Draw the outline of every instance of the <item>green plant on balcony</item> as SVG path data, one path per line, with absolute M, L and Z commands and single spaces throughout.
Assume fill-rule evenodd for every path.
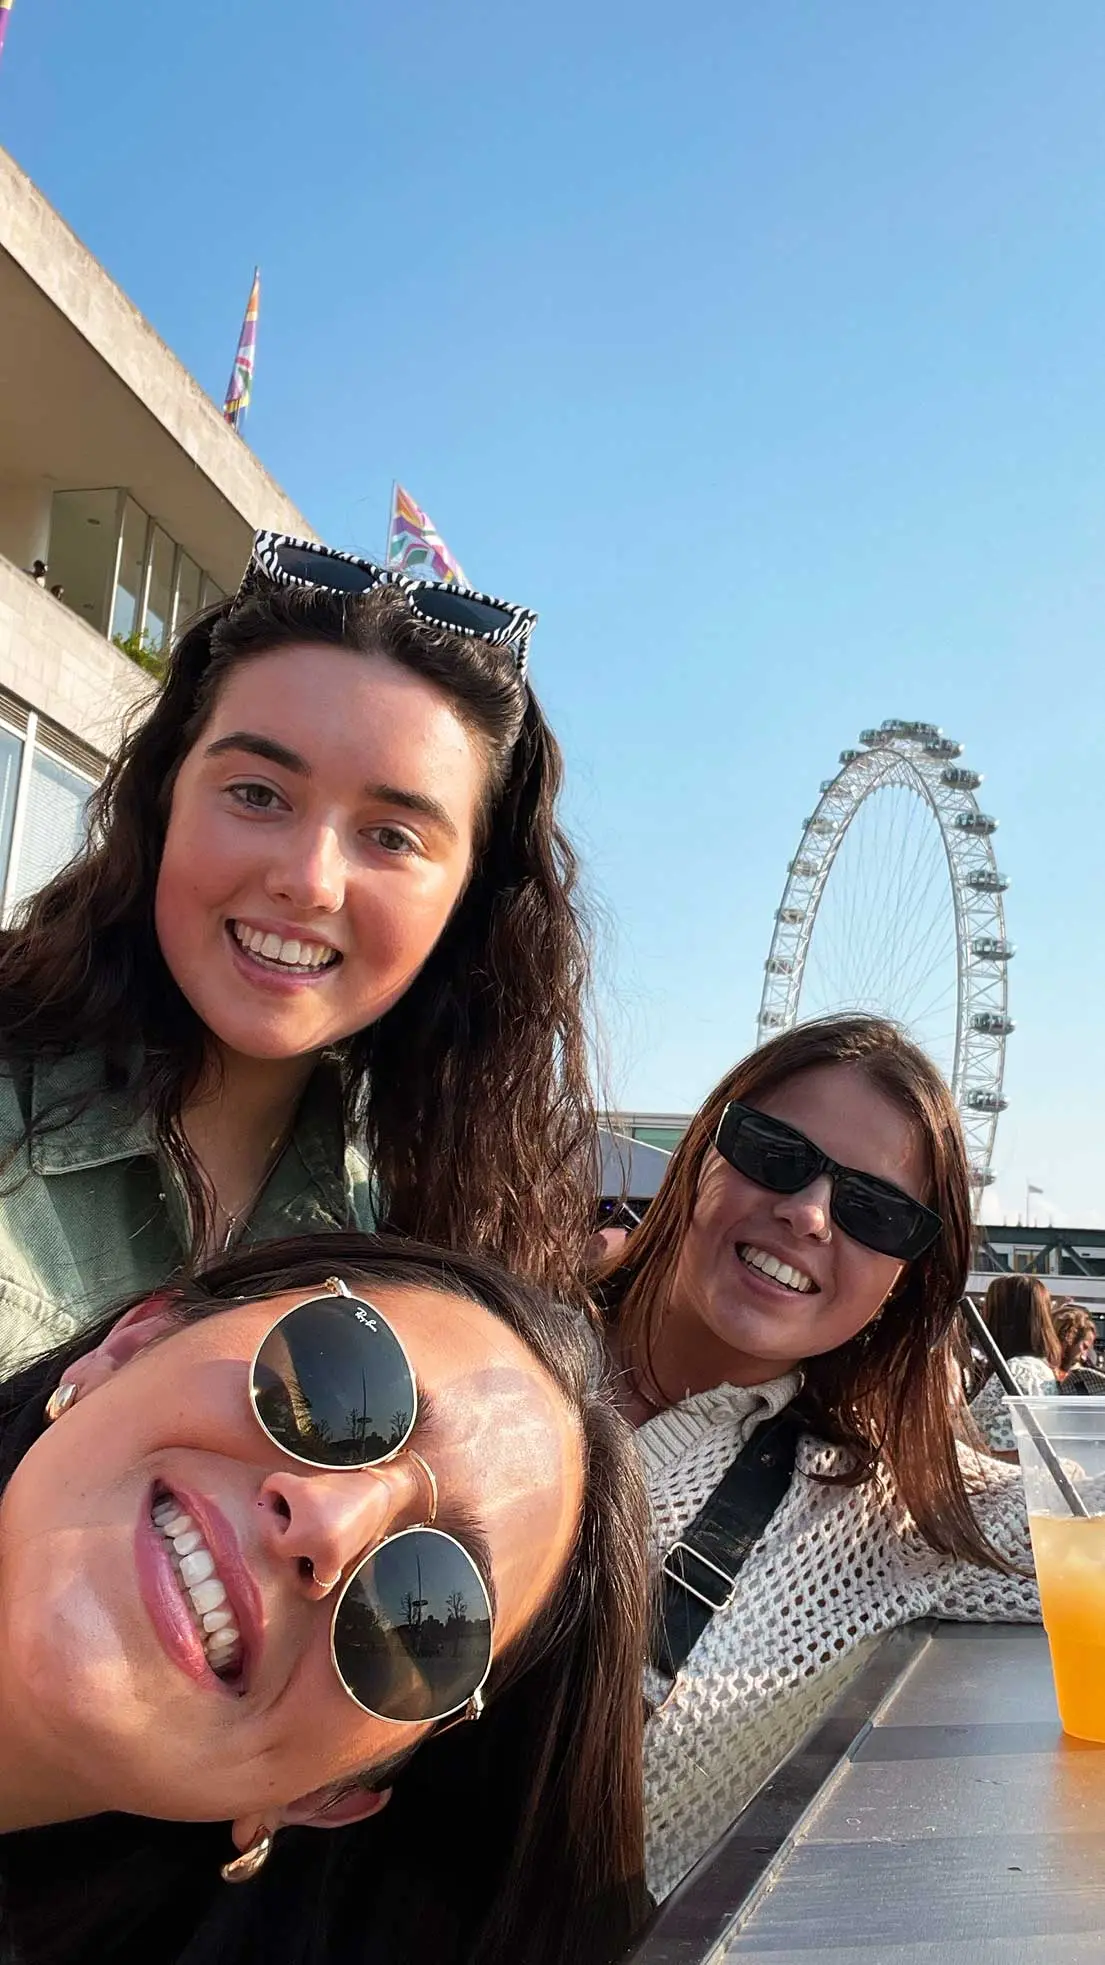
M 115 634 L 112 638 L 115 646 L 126 656 L 159 681 L 164 679 L 167 657 L 162 648 L 153 641 L 144 629 L 127 635 Z

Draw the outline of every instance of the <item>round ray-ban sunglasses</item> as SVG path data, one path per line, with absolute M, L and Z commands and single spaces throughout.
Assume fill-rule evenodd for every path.
M 492 1659 L 492 1604 L 476 1561 L 454 1537 L 429 1525 L 400 1530 L 364 1555 L 343 1580 L 331 1619 L 331 1658 L 343 1688 L 362 1710 L 387 1721 L 420 1722 L 478 1718 Z M 414 1372 L 398 1337 L 376 1307 L 350 1293 L 342 1281 L 329 1277 L 321 1293 L 284 1312 L 261 1340 L 250 1367 L 251 1408 L 266 1437 L 282 1452 L 316 1469 L 364 1470 L 390 1461 L 405 1448 L 418 1418 L 418 1397 Z M 436 1482 L 421 1460 L 433 1488 L 436 1513 Z
M 364 594 L 383 584 L 398 589 L 411 612 L 422 621 L 456 635 L 478 639 L 490 645 L 509 646 L 520 677 L 526 677 L 530 636 L 538 618 L 536 612 L 459 585 L 421 580 L 399 569 L 275 532 L 258 531 L 236 601 L 243 600 L 258 583 L 258 576 L 276 586 L 321 590 L 335 594 Z
M 831 1181 L 830 1216 L 851 1239 L 874 1251 L 904 1262 L 915 1260 L 934 1243 L 944 1226 L 941 1217 L 897 1186 L 872 1175 L 837 1164 L 802 1133 L 771 1116 L 733 1100 L 723 1112 L 715 1138 L 716 1149 L 729 1165 L 755 1184 L 777 1194 L 799 1193 L 824 1173 Z

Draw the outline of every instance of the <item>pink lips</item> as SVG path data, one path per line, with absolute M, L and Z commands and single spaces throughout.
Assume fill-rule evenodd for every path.
M 221 1683 L 210 1669 L 203 1646 L 185 1604 L 165 1539 L 156 1528 L 150 1516 L 150 1499 L 147 1495 L 137 1527 L 135 1538 L 135 1558 L 139 1590 L 154 1629 L 167 1655 L 189 1678 L 221 1689 Z
M 213 1559 L 242 1640 L 243 1662 L 239 1686 L 230 1686 L 211 1670 L 204 1648 L 184 1599 L 167 1543 L 151 1519 L 152 1492 L 146 1496 L 135 1534 L 135 1557 L 140 1593 L 157 1635 L 171 1660 L 191 1678 L 223 1693 L 239 1691 L 260 1661 L 265 1619 L 261 1595 L 245 1561 L 234 1528 L 220 1509 L 211 1501 L 174 1487 L 173 1493 L 182 1510 L 192 1516 Z
M 736 1258 L 740 1266 L 743 1278 L 755 1294 L 761 1294 L 776 1303 L 786 1303 L 790 1306 L 797 1304 L 809 1306 L 820 1293 L 820 1286 L 816 1284 L 812 1291 L 797 1291 L 779 1282 L 761 1270 L 745 1262 L 738 1252 Z M 778 1256 L 779 1261 L 788 1261 L 786 1257 Z M 758 1249 L 763 1246 L 759 1243 L 753 1245 Z M 766 1250 L 763 1252 L 774 1254 L 775 1251 Z
M 225 932 L 237 971 L 251 984 L 279 996 L 293 995 L 304 989 L 318 986 L 334 973 L 341 964 L 335 964 L 313 971 L 288 971 L 284 974 L 271 965 L 263 965 L 238 943 L 231 929 L 228 925 Z

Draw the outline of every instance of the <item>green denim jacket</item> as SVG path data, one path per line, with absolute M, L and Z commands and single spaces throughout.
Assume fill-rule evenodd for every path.
M 171 1170 L 160 1161 L 151 1125 L 126 1091 L 104 1091 L 102 1059 L 94 1052 L 80 1052 L 56 1062 L 0 1066 L 0 1375 L 61 1340 L 116 1301 L 162 1285 L 183 1264 L 190 1238 L 184 1196 Z M 338 1082 L 331 1066 L 317 1070 L 302 1100 L 291 1139 L 261 1193 L 241 1239 L 248 1244 L 294 1233 L 375 1225 L 372 1186 L 366 1161 L 345 1141 Z M 46 1122 L 28 1149 L 24 1139 L 28 1117 Z M 74 1101 L 98 1087 L 92 1103 L 71 1118 Z

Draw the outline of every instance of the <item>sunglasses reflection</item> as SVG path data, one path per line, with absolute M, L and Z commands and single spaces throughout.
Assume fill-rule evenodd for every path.
M 491 1619 L 477 1571 L 459 1544 L 432 1531 L 417 1530 L 398 1536 L 374 1552 L 351 1581 L 335 1617 L 334 1648 L 343 1676 L 362 1703 L 393 1718 L 412 1720 L 439 1717 L 465 1702 L 482 1681 L 491 1656 Z
M 276 1443 L 292 1454 L 318 1464 L 353 1467 L 386 1460 L 401 1447 L 415 1423 L 416 1395 L 408 1359 L 385 1322 L 360 1303 L 351 1307 L 328 1299 L 297 1306 L 274 1327 L 258 1351 L 253 1374 L 253 1396 L 258 1417 Z

